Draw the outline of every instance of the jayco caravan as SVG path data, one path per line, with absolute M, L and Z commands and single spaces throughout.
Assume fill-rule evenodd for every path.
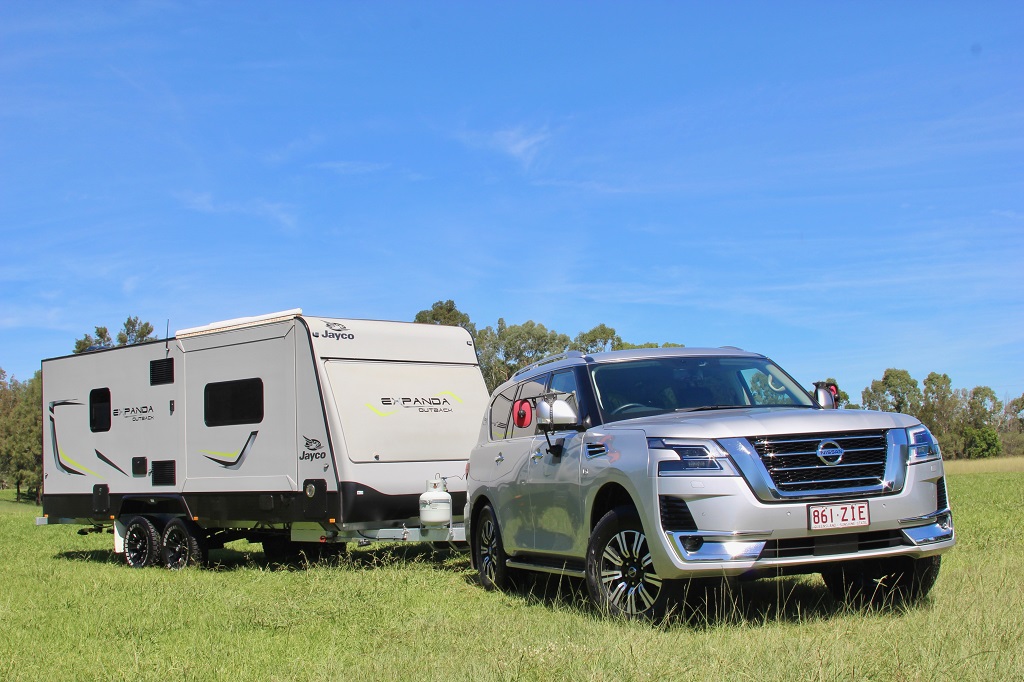
M 42 364 L 44 435 L 43 524 L 74 523 L 98 530 L 113 525 L 115 551 L 136 567 L 162 562 L 172 568 L 204 560 L 208 549 L 242 537 L 262 544 L 269 555 L 286 555 L 302 547 L 318 547 L 362 539 L 463 540 L 461 514 L 465 501 L 464 465 L 475 442 L 488 399 L 470 335 L 462 328 L 408 323 L 312 317 L 295 310 L 258 317 L 238 319 L 180 331 L 165 340 L 45 360 Z

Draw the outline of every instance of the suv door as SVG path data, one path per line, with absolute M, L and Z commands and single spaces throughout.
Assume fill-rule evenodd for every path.
M 525 486 L 528 492 L 532 511 L 534 545 L 536 552 L 568 554 L 579 545 L 579 538 L 586 536 L 583 521 L 583 500 L 580 491 L 580 475 L 583 434 L 571 429 L 548 434 L 552 443 L 563 439 L 561 455 L 555 455 L 549 449 L 547 439 L 542 435 L 537 437 L 527 473 Z M 552 374 L 547 392 L 555 392 L 568 401 L 579 415 L 577 382 L 575 371 L 572 368 Z
M 506 552 L 511 554 L 531 549 L 533 545 L 533 527 L 529 498 L 524 487 L 531 454 L 536 451 L 537 432 L 532 399 L 544 392 L 547 378 L 546 374 L 521 382 L 497 395 L 492 401 L 488 417 L 490 421 L 490 433 L 487 441 L 478 445 L 471 454 L 470 476 L 483 484 L 483 490 L 492 501 Z

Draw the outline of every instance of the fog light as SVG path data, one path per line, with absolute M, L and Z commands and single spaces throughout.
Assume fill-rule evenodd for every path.
M 682 543 L 683 548 L 686 552 L 691 553 L 699 551 L 702 547 L 704 543 L 703 537 L 698 536 L 692 536 L 684 539 Z

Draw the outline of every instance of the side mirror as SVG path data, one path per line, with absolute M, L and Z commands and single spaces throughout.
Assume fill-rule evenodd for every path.
M 537 424 L 539 429 L 544 432 L 554 431 L 563 428 L 575 428 L 578 424 L 579 418 L 572 406 L 565 399 L 556 399 L 551 401 L 540 399 L 537 402 Z
M 818 404 L 825 409 L 838 409 L 838 387 L 834 384 L 822 382 L 817 382 L 815 385 L 814 397 Z

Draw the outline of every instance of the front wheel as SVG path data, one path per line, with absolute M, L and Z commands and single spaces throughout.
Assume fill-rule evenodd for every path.
M 637 511 L 628 507 L 620 507 L 605 514 L 595 527 L 588 545 L 586 557 L 586 581 L 590 599 L 597 608 L 612 615 L 630 618 L 654 619 L 664 616 L 673 591 L 673 583 L 658 576 L 653 565 L 647 539 Z
M 924 558 L 898 557 L 844 563 L 821 573 L 826 586 L 836 600 L 858 606 L 874 606 L 913 603 L 921 600 L 927 595 L 937 580 L 942 559 L 938 555 Z

